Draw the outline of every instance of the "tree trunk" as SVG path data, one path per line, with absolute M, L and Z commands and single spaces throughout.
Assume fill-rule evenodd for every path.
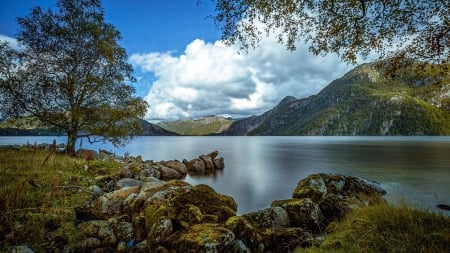
M 75 153 L 75 146 L 78 135 L 77 136 L 77 131 L 68 131 L 67 134 L 67 135 L 66 154 L 70 155 L 74 155 Z

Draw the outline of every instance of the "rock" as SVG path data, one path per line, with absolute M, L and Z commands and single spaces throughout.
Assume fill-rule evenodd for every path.
M 217 158 L 215 157 L 217 157 L 219 152 L 217 151 L 218 150 L 214 151 L 206 155 L 208 156 L 213 160 Z
M 93 206 L 92 211 L 95 216 L 103 219 L 107 219 L 112 216 L 119 214 L 122 210 L 122 206 L 123 202 L 129 195 L 138 191 L 139 186 L 133 186 L 131 187 L 126 187 L 103 195 L 97 198 Z
M 260 230 L 269 229 L 278 229 L 285 228 L 289 226 L 289 219 L 288 214 L 284 208 L 278 206 L 274 206 L 276 207 L 272 207 L 242 215 L 246 219 L 255 227 Z
M 148 235 L 147 241 L 152 243 L 152 245 L 157 245 L 171 235 L 173 231 L 173 224 L 171 219 L 161 219 L 154 223 Z
M 358 206 L 367 206 L 384 200 L 380 197 L 386 193 L 377 183 L 360 178 L 351 176 L 347 176 L 335 174 L 326 174 L 322 173 L 311 175 L 300 181 L 293 193 L 293 199 L 309 199 L 318 205 L 323 216 L 322 225 L 326 226 L 330 222 L 342 220 L 351 208 Z M 291 210 L 299 208 L 295 202 L 291 200 L 290 207 Z M 272 205 L 279 205 L 286 208 L 285 203 L 275 201 Z M 304 206 L 300 209 L 304 210 L 309 209 Z M 317 216 L 317 212 L 313 212 L 314 215 Z M 312 225 L 311 221 L 306 223 Z M 290 215 L 294 214 L 291 211 Z
M 206 185 L 201 184 L 193 187 L 193 188 L 185 192 L 180 194 L 174 198 L 172 203 L 174 209 L 177 214 L 181 214 L 186 209 L 192 206 L 196 206 L 200 210 L 201 214 L 213 215 L 218 217 L 218 221 L 224 223 L 228 218 L 236 215 L 237 208 L 237 204 L 231 197 L 227 196 L 217 193 L 210 187 Z
M 123 188 L 136 186 L 140 186 L 142 183 L 141 181 L 136 179 L 130 178 L 123 178 L 119 180 L 118 180 L 115 185 L 115 189 L 117 190 Z
M 205 155 L 201 155 L 200 157 L 199 155 L 199 159 L 200 159 L 204 162 L 205 166 L 205 170 L 208 171 L 213 171 L 215 169 L 213 161 L 210 156 Z
M 198 224 L 179 231 L 170 236 L 164 244 L 163 246 L 169 250 L 169 252 L 217 252 L 233 252 L 229 249 L 235 247 L 235 235 L 229 230 L 219 225 L 213 224 Z
M 115 221 L 113 222 L 109 221 L 110 226 L 112 229 L 115 235 L 119 241 L 128 241 L 132 239 L 130 238 L 134 238 L 134 229 L 132 223 L 128 222 L 119 222 Z
M 99 239 L 95 238 L 87 238 L 75 244 L 65 246 L 63 250 L 63 253 L 70 253 L 87 252 L 91 252 L 100 247 L 101 243 L 101 241 Z
M 181 173 L 175 169 L 161 165 L 157 165 L 157 167 L 156 167 L 160 173 L 160 176 L 162 180 L 167 180 L 180 179 L 184 178 L 185 175 Z
M 256 227 L 255 227 L 245 218 L 241 216 L 233 216 L 228 219 L 225 224 L 226 228 L 230 229 L 235 235 L 240 240 L 247 246 L 254 250 L 265 246 L 260 244 L 263 240 L 263 236 Z
M 202 222 L 203 218 L 202 212 L 201 211 L 197 206 L 189 204 L 187 204 L 184 209 L 182 209 L 180 213 L 178 213 L 176 217 L 180 223 L 180 225 L 184 227 L 188 227 L 194 224 L 198 224 Z
M 275 252 L 293 252 L 296 248 L 301 247 L 305 247 L 318 246 L 319 242 L 309 233 L 304 231 L 300 228 L 283 228 L 285 229 L 278 230 L 273 233 L 272 238 L 271 244 L 269 246 L 270 249 Z
M 184 175 L 188 174 L 187 173 L 187 168 L 185 164 L 181 162 L 176 160 L 171 160 L 173 161 L 168 161 L 164 163 L 164 166 L 174 169 L 180 173 Z
M 30 248 L 28 246 L 24 246 L 22 245 L 20 246 L 13 246 L 10 251 L 12 253 L 34 253 L 34 251 Z
M 93 185 L 89 187 L 88 190 L 95 196 L 93 197 L 97 197 L 103 194 L 104 193 L 103 188 L 102 190 L 99 186 L 95 185 Z
M 315 174 L 307 177 L 306 179 L 302 180 L 298 183 L 296 188 L 293 193 L 293 198 L 309 198 L 315 202 L 318 202 L 322 200 L 327 193 L 327 187 L 321 175 L 322 174 Z
M 443 204 L 439 204 L 435 206 L 437 207 L 444 210 L 450 211 L 450 205 Z
M 192 161 L 186 163 L 187 168 L 189 172 L 194 174 L 201 175 L 205 174 L 206 168 L 205 163 L 199 158 L 198 158 L 191 160 Z
M 144 179 L 139 192 L 135 198 L 131 201 L 129 205 L 129 209 L 133 212 L 138 212 L 144 205 L 146 200 L 151 197 L 154 193 L 160 190 L 161 190 L 161 186 L 163 186 L 166 182 L 153 177 L 147 177 L 149 178 L 144 178 Z
M 119 242 L 117 248 L 117 253 L 126 253 L 128 249 L 127 246 L 126 242 Z
M 85 234 L 89 237 L 93 237 L 99 239 L 104 239 L 110 236 L 114 235 L 113 230 L 107 220 L 92 220 L 90 221 L 84 222 L 80 224 L 79 229 Z
M 224 158 L 218 158 L 220 159 L 215 159 L 213 160 L 214 166 L 216 170 L 221 170 L 225 168 Z
M 323 216 L 320 209 L 319 205 L 308 198 L 301 199 L 293 199 L 278 201 L 274 201 L 271 206 L 279 206 L 284 208 L 288 214 L 290 226 L 293 227 L 300 227 L 308 231 L 318 232 L 323 226 Z

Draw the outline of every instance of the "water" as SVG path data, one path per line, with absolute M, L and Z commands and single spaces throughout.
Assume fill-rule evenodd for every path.
M 87 145 L 86 140 L 83 144 L 83 148 L 104 149 L 122 155 L 127 152 L 134 156 L 141 155 L 143 159 L 155 161 L 191 159 L 215 150 L 225 159 L 225 170 L 212 177 L 186 177 L 186 181 L 192 184 L 208 184 L 218 192 L 231 196 L 236 200 L 240 214 L 268 207 L 273 200 L 290 198 L 299 180 L 313 173 L 338 173 L 362 177 L 380 182 L 388 192 L 387 199 L 395 203 L 400 199 L 405 199 L 417 208 L 426 208 L 437 212 L 435 205 L 441 203 L 450 205 L 450 137 L 139 137 L 126 146 L 117 149 L 107 144 Z M 9 144 L 18 144 L 52 142 L 55 137 L 0 137 L 0 145 Z M 58 137 L 56 142 L 61 143 L 65 142 L 65 137 Z

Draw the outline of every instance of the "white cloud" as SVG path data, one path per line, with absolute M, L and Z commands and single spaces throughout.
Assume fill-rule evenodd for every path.
M 208 43 L 198 39 L 191 42 L 182 54 L 177 56 L 172 52 L 155 52 L 144 54 L 133 54 L 130 58 L 131 63 L 142 72 L 151 72 L 156 78 L 154 82 L 146 85 L 151 86 L 149 94 L 143 98 L 151 105 L 147 117 L 151 120 L 171 120 L 189 117 L 195 117 L 224 114 L 235 117 L 259 114 L 275 106 L 283 97 L 290 95 L 299 98 L 306 97 L 316 93 L 333 80 L 341 76 L 351 68 L 332 54 L 325 57 L 315 56 L 308 52 L 306 45 L 299 44 L 296 51 L 290 52 L 280 45 L 274 39 L 266 38 L 257 49 L 246 53 L 238 53 L 237 48 L 225 46 L 222 42 Z
M 19 49 L 20 47 L 18 42 L 17 39 L 1 34 L 0 35 L 0 43 L 7 42 L 12 48 Z

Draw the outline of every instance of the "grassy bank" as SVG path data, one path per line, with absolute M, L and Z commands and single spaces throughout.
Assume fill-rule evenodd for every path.
M 298 249 L 295 253 L 337 252 L 409 252 L 450 252 L 450 218 L 446 216 L 435 214 L 425 211 L 421 211 L 410 208 L 405 202 L 397 206 L 385 204 L 354 210 L 342 223 L 332 223 L 327 229 L 327 234 L 324 240 L 319 247 L 308 249 Z
M 99 175 L 108 175 L 120 167 L 120 163 L 107 161 L 87 161 L 83 157 L 77 158 L 53 153 L 47 150 L 41 150 L 31 147 L 20 149 L 0 149 L 0 252 L 4 252 L 14 245 L 26 245 L 38 252 L 60 252 L 66 244 L 79 241 L 83 236 L 76 227 L 74 208 L 81 205 L 90 198 L 89 186 L 95 183 L 94 178 Z M 325 238 L 320 247 L 308 249 L 298 249 L 296 253 L 305 252 L 450 252 L 450 221 L 449 217 L 411 209 L 406 205 L 396 206 L 383 204 L 381 205 L 354 210 L 343 222 L 331 224 L 327 229 Z
M 105 174 L 118 167 L 118 163 L 99 161 L 87 161 L 82 158 L 76 158 L 54 153 L 47 150 L 42 150 L 30 147 L 21 149 L 0 149 L 0 252 L 6 251 L 13 245 L 26 245 L 38 252 L 59 252 L 63 245 L 77 240 L 81 236 L 75 226 L 75 220 L 74 207 L 78 206 L 92 196 L 87 190 L 94 180 L 95 176 Z

